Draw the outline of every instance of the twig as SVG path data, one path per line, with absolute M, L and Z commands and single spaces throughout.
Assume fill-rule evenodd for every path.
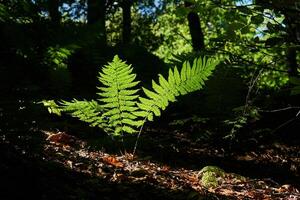
M 246 113 L 246 108 L 248 107 L 249 103 L 250 96 L 252 91 L 260 76 L 263 71 L 263 69 L 259 70 L 259 71 L 256 77 L 254 79 L 254 74 L 252 77 L 250 82 L 249 87 L 246 98 L 244 107 L 243 114 L 244 116 Z
M 299 109 L 300 107 L 295 107 L 297 106 L 293 107 L 295 106 L 292 106 L 288 107 L 279 109 L 271 110 L 258 110 L 261 112 L 269 113 L 273 113 L 283 111 L 294 109 Z M 296 115 L 296 118 L 300 113 L 300 109 L 299 111 Z
M 293 122 L 294 121 L 298 119 L 295 117 L 285 122 L 273 130 L 271 133 L 272 134 L 276 132 L 283 127 Z
M 295 117 L 292 118 L 280 125 L 274 129 L 271 133 L 275 133 L 276 132 L 283 127 L 291 123 L 296 120 L 297 120 L 297 119 L 300 114 L 300 109 L 295 116 Z M 288 107 L 274 110 L 259 110 L 262 112 L 273 113 L 283 111 L 294 109 L 299 109 L 300 107 L 292 106 Z
M 247 67 L 252 66 L 256 66 L 261 68 L 262 69 L 266 69 L 279 72 L 284 73 L 288 73 L 288 71 L 286 70 L 282 70 L 271 67 L 267 67 L 269 66 L 273 66 L 274 62 L 275 61 L 273 61 L 269 63 L 263 64 L 265 65 L 261 64 L 258 64 L 253 61 L 251 61 L 241 57 L 242 56 L 232 54 L 231 52 L 224 50 L 217 49 L 213 49 L 211 50 L 215 50 L 211 52 L 218 52 L 226 54 L 230 56 L 234 56 L 238 59 L 240 59 L 240 61 L 245 62 L 244 64 L 248 63 L 246 64 L 249 64 L 245 66 Z
M 261 179 L 266 182 L 267 181 L 277 186 L 281 185 L 280 184 L 272 179 L 273 178 L 263 178 L 265 179 Z
M 189 44 L 192 45 L 192 42 L 186 38 L 183 34 L 176 30 L 174 30 L 177 35 L 178 33 L 178 37 L 179 36 Z

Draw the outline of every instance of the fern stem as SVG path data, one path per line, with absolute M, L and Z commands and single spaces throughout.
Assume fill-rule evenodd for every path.
M 118 106 L 118 110 L 121 110 L 120 105 L 121 104 L 120 101 L 120 91 L 119 82 L 117 82 L 117 96 Z M 123 130 L 122 128 L 120 135 L 121 133 L 122 141 L 123 146 L 124 146 L 124 142 L 123 138 L 124 134 L 123 136 Z M 117 115 L 119 115 L 119 118 L 121 118 L 121 112 Z M 121 127 L 123 127 L 122 121 L 119 123 L 121 123 Z M 117 78 L 118 80 L 118 77 Z
M 133 158 L 134 158 L 138 144 L 138 142 L 142 132 L 142 130 L 147 119 L 148 115 L 144 118 L 144 119 L 142 124 L 139 130 L 139 132 L 137 136 L 137 138 L 135 142 L 135 144 L 133 150 Z M 149 110 L 148 113 L 150 113 Z

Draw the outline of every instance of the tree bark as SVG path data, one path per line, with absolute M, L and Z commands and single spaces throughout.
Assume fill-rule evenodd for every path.
M 290 77 L 299 75 L 298 71 L 297 54 L 297 49 L 295 46 L 299 43 L 298 40 L 298 24 L 296 23 L 297 21 L 291 13 L 287 12 L 284 13 L 287 22 L 286 25 L 287 33 L 287 37 L 286 41 L 288 45 L 286 52 L 286 59 L 287 63 L 288 73 Z
M 48 9 L 51 20 L 51 22 L 55 24 L 59 24 L 61 20 L 61 15 L 59 11 L 60 0 L 49 0 L 48 3 Z
M 193 50 L 196 51 L 202 51 L 205 49 L 204 40 L 204 35 L 201 27 L 200 20 L 200 19 L 197 13 L 193 11 L 190 11 L 187 17 L 192 41 Z M 190 7 L 194 4 L 185 1 L 185 7 Z
M 295 76 L 299 75 L 298 74 L 298 70 L 297 72 L 298 67 L 297 60 L 297 52 L 295 47 L 288 47 L 286 56 L 287 62 L 288 72 L 290 77 Z
M 105 4 L 106 0 L 87 0 L 88 7 L 87 16 L 87 20 L 88 24 L 98 24 L 99 30 L 101 34 L 101 38 L 102 38 L 104 43 L 106 43 L 106 38 L 105 19 L 105 14 L 106 8 Z
M 131 42 L 131 23 L 132 21 L 131 16 L 131 12 L 132 0 L 123 0 L 122 4 L 123 18 L 123 26 L 122 35 L 123 43 L 126 44 L 130 44 Z

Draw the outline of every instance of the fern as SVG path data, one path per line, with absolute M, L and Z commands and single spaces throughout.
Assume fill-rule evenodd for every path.
M 100 105 L 99 105 L 97 101 L 92 100 L 92 101 L 83 100 L 81 101 L 74 99 L 73 100 L 69 102 L 63 100 L 58 103 L 60 104 L 56 104 L 53 100 L 48 101 L 44 101 L 42 102 L 44 106 L 48 107 L 48 112 L 51 113 L 61 116 L 62 113 L 67 113 L 74 117 L 78 118 L 80 120 L 89 123 L 91 127 L 92 126 L 97 127 L 95 126 L 100 127 L 104 129 L 106 128 L 107 120 L 104 116 L 102 118 L 102 113 L 104 112 L 104 108 Z
M 92 126 L 96 126 L 101 128 L 106 132 L 115 136 L 121 136 L 125 133 L 136 133 L 143 125 L 147 121 L 152 121 L 155 116 L 160 116 L 162 110 L 166 109 L 170 102 L 176 101 L 176 96 L 183 95 L 200 89 L 204 86 L 204 81 L 208 78 L 219 61 L 209 58 L 201 58 L 195 59 L 192 66 L 187 62 L 184 63 L 180 71 L 176 67 L 169 70 L 169 74 L 167 80 L 159 73 L 158 82 L 152 81 L 152 90 L 141 88 L 146 96 L 142 97 L 138 94 L 139 89 L 135 89 L 139 82 L 135 80 L 136 74 L 132 73 L 133 70 L 131 66 L 120 60 L 118 56 L 115 56 L 112 62 L 105 65 L 99 75 L 99 81 L 103 85 L 97 89 L 100 91 L 96 94 L 100 97 L 96 100 L 90 101 L 85 100 L 81 101 L 75 99 L 72 101 L 62 101 L 57 104 L 53 101 L 44 101 L 44 104 L 48 109 L 50 113 L 60 114 L 62 112 L 68 113 L 75 117 L 79 118 L 80 120 L 88 123 Z
M 184 62 L 180 74 L 176 66 L 173 70 L 170 68 L 168 78 L 167 80 L 160 74 L 158 82 L 152 81 L 152 87 L 154 91 L 151 91 L 145 88 L 143 88 L 144 93 L 148 98 L 139 97 L 140 102 L 138 106 L 142 111 L 138 113 L 139 116 L 146 117 L 149 121 L 153 121 L 153 116 L 161 116 L 161 110 L 165 110 L 169 103 L 176 101 L 176 97 L 180 95 L 184 95 L 188 93 L 193 92 L 202 88 L 206 79 L 210 76 L 212 72 L 215 67 L 219 62 L 216 60 L 210 59 L 206 59 L 205 56 L 202 60 L 202 58 L 195 59 L 191 67 L 189 62 Z
M 70 102 L 66 101 L 61 101 L 60 103 L 61 111 L 68 113 L 72 116 L 77 118 L 82 121 L 89 123 L 92 126 L 97 126 L 102 128 L 106 128 L 106 121 L 107 121 L 102 115 L 104 111 L 103 107 L 99 105 L 97 101 L 91 100 L 93 101 L 85 101 L 87 100 L 80 101 L 75 99 Z
M 102 116 L 103 116 L 109 119 L 108 124 L 109 128 L 113 129 L 114 135 L 119 135 L 123 133 L 123 132 L 132 133 L 136 132 L 136 128 L 142 124 L 142 120 L 137 120 L 138 116 L 133 113 L 138 109 L 136 100 L 138 99 L 139 95 L 137 95 L 138 89 L 133 88 L 138 85 L 139 81 L 134 81 L 136 77 L 136 74 L 133 74 L 131 65 L 127 65 L 126 63 L 121 61 L 116 55 L 111 63 L 105 66 L 100 74 L 99 81 L 105 86 L 97 88 L 101 91 L 97 94 L 101 97 L 99 101 L 103 102 L 103 107 L 106 109 Z

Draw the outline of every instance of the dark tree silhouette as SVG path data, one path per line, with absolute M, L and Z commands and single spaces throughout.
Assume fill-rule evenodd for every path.
M 106 42 L 106 34 L 105 23 L 106 1 L 107 0 L 87 0 L 88 8 L 87 18 L 88 24 L 96 24 L 99 26 L 99 30 L 101 34 L 101 37 L 104 43 Z
M 200 19 L 197 13 L 193 11 L 190 11 L 187 16 L 188 20 L 189 27 L 192 40 L 192 44 L 194 51 L 200 51 L 204 50 L 205 46 L 204 45 L 204 35 L 201 27 L 200 20 Z M 192 7 L 193 5 L 192 3 L 185 1 L 185 7 Z
M 286 22 L 287 33 L 287 39 L 286 39 L 289 46 L 287 49 L 286 53 L 287 65 L 289 76 L 296 76 L 298 75 L 298 71 L 297 71 L 299 67 L 297 61 L 297 49 L 295 46 L 300 44 L 300 41 L 298 41 L 298 35 L 300 35 L 299 26 L 300 25 L 298 21 L 298 24 L 297 22 L 291 13 L 287 12 L 286 11 L 285 16 L 287 23 Z M 298 14 L 298 17 L 300 17 L 300 14 Z
M 133 3 L 132 0 L 123 0 L 121 4 L 123 13 L 123 28 L 122 32 L 123 42 L 125 44 L 129 44 L 131 41 L 131 20 L 132 22 L 131 15 L 131 7 Z
M 51 20 L 51 22 L 55 24 L 59 24 L 61 20 L 61 15 L 59 11 L 60 1 L 61 0 L 49 0 L 48 3 L 48 9 Z

